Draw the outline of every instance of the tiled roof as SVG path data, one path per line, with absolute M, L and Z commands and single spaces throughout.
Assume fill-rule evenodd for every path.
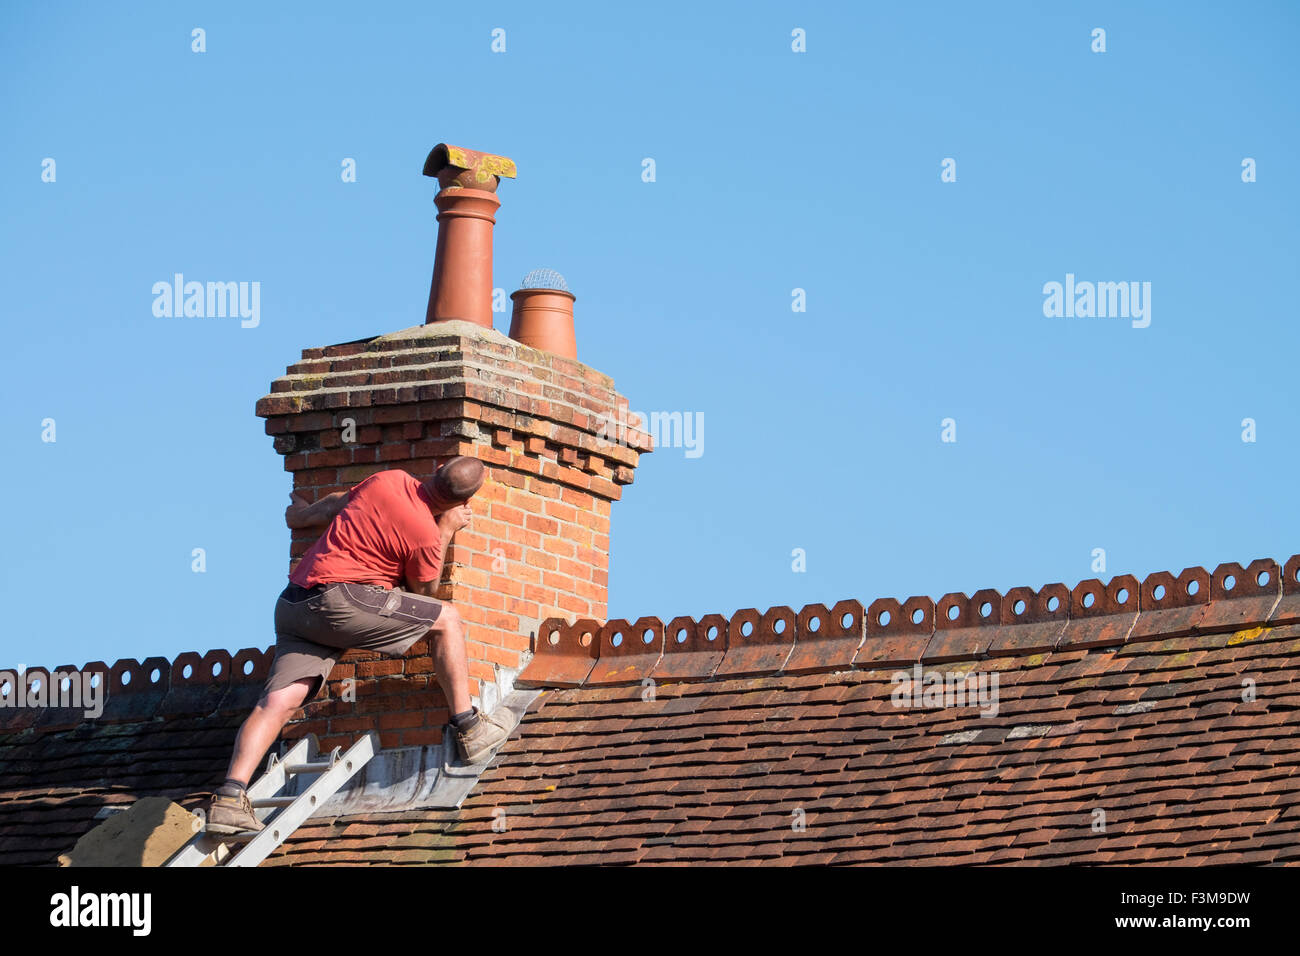
M 1300 564 L 1298 555 L 1281 568 L 1273 561 L 1111 581 L 929 599 L 805 608 L 659 622 L 547 622 L 521 682 L 546 688 L 460 809 L 372 813 L 311 821 L 263 865 L 424 863 L 879 862 L 905 863 L 1062 862 L 1294 862 L 1300 859 Z M 50 862 L 91 825 L 102 803 L 197 789 L 219 780 L 240 715 L 232 686 L 210 714 L 67 728 L 0 730 L 0 863 Z M 997 681 L 996 706 L 896 706 L 900 673 L 916 665 L 927 675 L 966 673 Z
M 199 788 L 216 786 L 224 775 L 238 728 L 247 714 L 247 708 L 241 711 L 154 719 L 111 724 L 82 724 L 74 729 L 0 732 L 0 865 L 50 865 L 99 822 L 95 815 L 105 807 L 124 807 L 146 796 L 165 796 L 191 809 L 197 802 L 185 799 Z

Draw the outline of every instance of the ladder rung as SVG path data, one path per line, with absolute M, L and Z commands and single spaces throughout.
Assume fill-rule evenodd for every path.
M 323 760 L 318 753 L 315 735 L 308 735 L 293 746 L 282 762 L 271 757 L 265 774 L 248 789 L 249 800 L 255 808 L 279 808 L 263 820 L 264 830 L 233 835 L 198 834 L 164 864 L 169 867 L 201 865 L 210 859 L 223 866 L 256 866 L 278 847 L 333 794 L 378 752 L 378 735 L 371 730 L 354 742 L 345 755 L 338 746 Z M 319 775 L 297 795 L 285 795 L 289 777 L 296 774 L 314 774 Z M 236 852 L 231 852 L 224 844 L 242 844 Z
M 301 774 L 322 773 L 329 770 L 333 765 L 331 761 L 319 761 L 306 763 L 287 765 L 285 767 L 286 774 L 290 775 Z
M 290 806 L 297 798 L 296 796 L 278 796 L 251 800 L 253 808 L 276 807 Z

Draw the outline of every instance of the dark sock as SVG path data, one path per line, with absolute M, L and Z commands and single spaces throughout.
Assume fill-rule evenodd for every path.
M 462 733 L 470 731 L 478 723 L 479 715 L 476 708 L 471 707 L 470 709 L 459 714 L 452 714 L 451 720 L 456 729 Z
M 246 790 L 246 781 L 241 781 L 234 778 L 226 778 L 222 785 L 217 789 L 216 793 L 222 796 L 231 797 L 236 797 Z

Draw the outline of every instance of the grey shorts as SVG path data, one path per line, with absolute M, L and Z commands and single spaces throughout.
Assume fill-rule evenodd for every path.
M 278 690 L 300 679 L 317 679 L 306 700 L 316 697 L 337 660 L 348 649 L 372 651 L 399 657 L 426 634 L 439 615 L 442 604 L 437 600 L 398 589 L 389 589 L 375 585 L 351 583 L 330 583 L 305 589 L 291 582 L 279 596 L 275 609 L 276 654 L 263 693 Z

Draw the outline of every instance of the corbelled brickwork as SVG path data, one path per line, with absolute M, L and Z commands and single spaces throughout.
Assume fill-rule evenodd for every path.
M 439 597 L 455 605 L 468 626 L 467 641 L 474 696 L 482 697 L 484 686 L 523 667 L 540 622 L 549 617 L 602 619 L 606 616 L 611 506 L 631 480 L 640 455 L 652 449 L 648 434 L 627 424 L 627 400 L 615 391 L 611 378 L 576 361 L 532 348 L 469 322 L 443 321 L 351 343 L 307 349 L 256 405 L 298 491 L 310 500 L 349 488 L 380 469 L 401 468 L 422 479 L 430 477 L 440 461 L 457 454 L 473 455 L 489 466 L 488 480 L 475 498 L 473 524 L 458 534 L 446 558 Z M 330 738 L 375 726 L 400 732 L 400 743 L 437 743 L 448 714 L 423 640 L 401 661 L 349 651 L 331 676 L 327 696 L 308 706 L 307 718 L 287 731 L 291 736 L 312 731 Z M 352 679 L 389 677 L 353 701 L 344 699 Z M 311 547 L 313 532 L 297 532 L 291 543 L 291 566 Z

